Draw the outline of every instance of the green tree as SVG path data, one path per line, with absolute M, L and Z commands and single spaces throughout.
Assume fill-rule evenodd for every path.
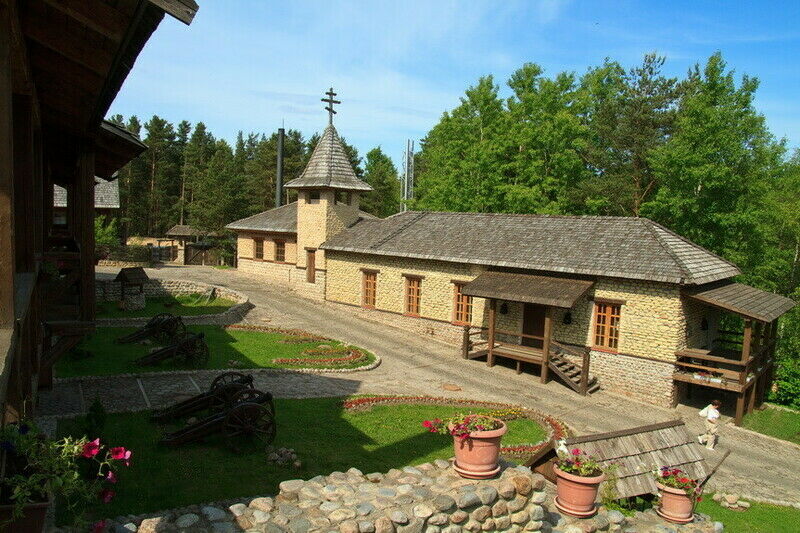
M 234 153 L 229 144 L 225 140 L 220 140 L 215 143 L 215 149 L 203 172 L 198 175 L 193 185 L 193 200 L 189 207 L 189 218 L 190 224 L 201 231 L 212 232 L 221 230 L 226 224 L 235 219 L 233 214 L 238 197 L 236 190 L 238 182 L 235 170 Z
M 194 193 L 194 188 L 204 174 L 209 161 L 215 150 L 215 140 L 213 135 L 209 133 L 203 122 L 198 122 L 183 150 L 183 164 L 181 170 L 181 191 L 179 201 L 179 224 L 185 224 L 186 214 L 192 201 Z
M 361 209 L 379 217 L 385 217 L 397 213 L 400 209 L 400 185 L 396 168 L 390 158 L 382 152 L 379 146 L 366 153 L 364 179 L 374 190 L 362 194 L 360 205 Z

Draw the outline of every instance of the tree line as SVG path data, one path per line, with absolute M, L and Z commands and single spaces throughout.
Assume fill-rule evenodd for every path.
M 565 71 L 548 77 L 536 63 L 524 64 L 506 81 L 511 95 L 504 99 L 492 76 L 481 77 L 474 86 L 468 88 L 457 107 L 444 113 L 422 142 L 417 158 L 414 208 L 431 210 L 589 215 L 646 216 L 741 266 L 744 282 L 800 300 L 800 152 L 789 155 L 785 139 L 776 139 L 753 104 L 759 80 L 746 74 L 738 78 L 719 52 L 681 78 L 664 75 L 665 58 L 647 54 L 639 65 L 629 69 L 610 59 L 580 75 Z M 782 320 L 780 354 L 782 361 L 777 401 L 800 406 L 800 313 L 797 308 Z
M 214 136 L 201 121 L 194 125 L 185 120 L 175 125 L 156 115 L 143 124 L 135 115 L 126 119 L 118 114 L 108 119 L 140 137 L 149 148 L 119 172 L 121 208 L 116 221 L 124 240 L 132 235 L 160 237 L 175 224 L 188 224 L 206 233 L 219 232 L 230 222 L 274 207 L 278 134 L 248 133 L 239 132 L 234 145 Z M 387 216 L 400 210 L 400 187 L 397 171 L 390 158 L 378 147 L 369 151 L 362 160 L 357 149 L 343 140 L 346 151 L 357 175 L 371 185 L 375 191 L 362 195 L 361 209 L 378 216 Z M 299 177 L 319 139 L 318 133 L 306 140 L 300 131 L 288 129 L 284 141 L 284 182 Z M 296 195 L 288 190 L 284 192 L 284 203 L 296 200 Z

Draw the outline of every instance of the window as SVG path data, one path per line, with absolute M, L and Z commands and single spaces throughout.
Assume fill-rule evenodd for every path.
M 315 203 L 313 204 L 319 203 L 320 199 L 320 192 L 318 191 L 309 191 L 308 194 L 308 203 Z
M 351 193 L 348 191 L 336 191 L 335 196 L 335 203 L 340 204 L 349 205 L 351 202 Z
M 373 308 L 375 307 L 376 299 L 377 272 L 371 271 L 363 271 L 362 300 L 362 304 L 364 307 Z
M 472 319 L 472 297 L 467 295 L 463 294 L 462 290 L 465 284 L 461 283 L 455 283 L 454 296 L 454 322 L 461 324 L 470 324 Z
M 253 259 L 263 259 L 263 239 L 259 238 L 253 240 Z
M 307 250 L 307 254 L 306 279 L 308 283 L 315 283 L 315 274 L 316 270 L 315 263 L 315 254 L 316 250 Z
M 405 313 L 410 315 L 419 316 L 420 312 L 421 283 L 422 279 L 418 277 L 406 276 L 405 307 Z
M 614 351 L 618 348 L 621 307 L 620 303 L 600 302 L 595 302 L 595 309 L 594 334 L 594 346 Z
M 285 242 L 276 240 L 275 245 L 274 260 L 277 262 L 285 262 Z

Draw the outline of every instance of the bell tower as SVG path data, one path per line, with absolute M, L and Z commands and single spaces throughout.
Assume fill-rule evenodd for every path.
M 307 165 L 300 176 L 286 184 L 285 188 L 298 190 L 297 213 L 297 267 L 307 270 L 306 277 L 309 281 L 315 279 L 314 269 L 326 269 L 324 251 L 318 247 L 329 238 L 357 221 L 359 217 L 359 196 L 361 192 L 373 190 L 368 184 L 358 179 L 349 161 L 343 145 L 333 124 L 334 105 L 341 102 L 334 99 L 336 94 L 331 87 L 322 101 L 328 103 L 329 122 L 313 152 Z

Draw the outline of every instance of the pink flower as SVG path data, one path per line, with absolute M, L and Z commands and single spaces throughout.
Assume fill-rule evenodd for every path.
M 99 453 L 100 449 L 100 442 L 99 438 L 84 444 L 81 455 L 86 458 L 93 458 Z
M 576 456 L 581 455 L 581 450 L 577 448 L 576 448 L 571 451 L 572 456 L 573 455 Z
M 107 474 L 105 480 L 111 483 L 115 483 L 117 482 L 117 478 L 114 472 L 110 470 L 109 470 Z
M 99 497 L 102 502 L 107 504 L 111 502 L 115 495 L 115 491 L 112 490 L 107 488 L 105 488 L 100 491 Z
M 106 528 L 107 522 L 106 520 L 101 520 L 96 522 L 95 522 L 92 527 L 92 533 L 102 533 L 104 532 Z
M 433 427 L 433 423 L 431 421 L 427 420 L 426 420 L 422 422 L 423 427 L 424 427 L 429 429 Z
M 112 459 L 117 459 L 115 460 L 123 459 L 127 450 L 123 447 L 114 447 L 110 449 L 110 454 Z

